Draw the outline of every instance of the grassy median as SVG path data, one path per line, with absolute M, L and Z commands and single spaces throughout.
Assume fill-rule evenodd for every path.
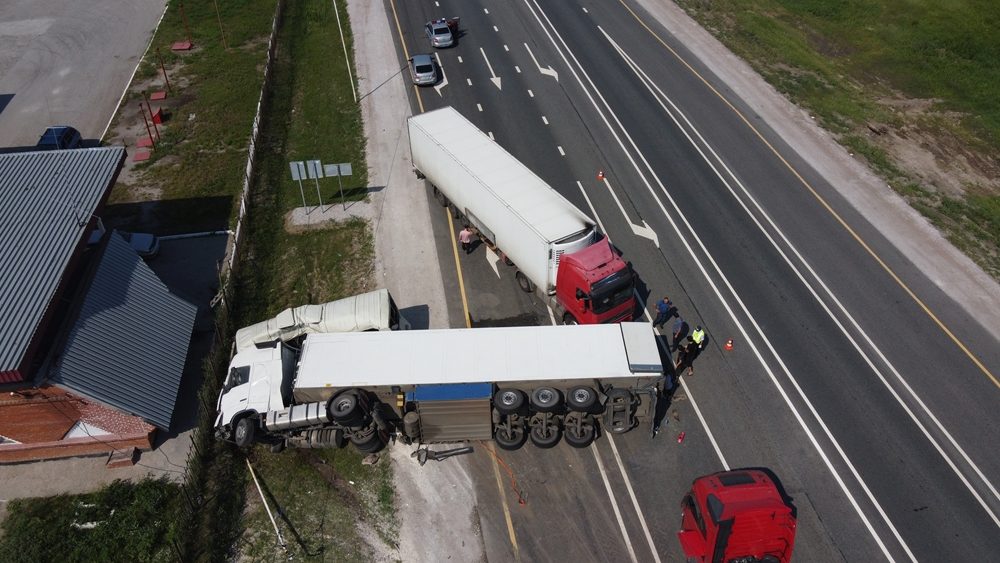
M 837 3 L 824 0 L 728 0 L 724 2 L 678 0 L 680 5 L 731 50 L 748 61 L 762 76 L 796 103 L 806 108 L 852 152 L 864 158 L 892 187 L 935 224 L 955 244 L 995 277 L 1000 280 L 1000 164 L 995 157 L 1000 145 L 1000 35 L 995 28 L 1000 18 L 1000 3 L 989 0 L 958 0 L 944 3 L 931 0 L 857 0 Z

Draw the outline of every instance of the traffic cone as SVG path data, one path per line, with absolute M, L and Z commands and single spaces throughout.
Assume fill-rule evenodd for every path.
M 599 181 L 603 181 L 605 177 L 603 170 L 599 170 L 597 174 L 597 180 Z
M 682 431 L 683 432 L 680 432 L 677 438 L 677 443 L 681 444 L 684 440 L 686 433 Z
M 724 348 L 725 350 L 730 351 L 733 349 L 733 339 L 731 338 L 726 341 Z

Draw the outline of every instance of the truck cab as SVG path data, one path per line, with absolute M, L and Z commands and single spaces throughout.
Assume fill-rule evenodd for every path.
M 291 400 L 291 387 L 296 359 L 294 349 L 278 341 L 274 341 L 245 349 L 236 354 L 230 363 L 230 369 L 219 397 L 217 428 L 233 427 L 232 422 L 249 413 L 261 414 L 287 407 Z
M 788 563 L 791 559 L 796 529 L 795 508 L 784 497 L 768 474 L 759 470 L 738 470 L 713 474 L 696 479 L 682 501 L 682 525 L 678 537 L 686 557 L 693 561 L 719 563 Z
M 605 239 L 576 252 L 562 255 L 559 261 L 556 279 L 556 292 L 559 302 L 567 310 L 563 320 L 568 324 L 590 324 L 626 322 L 632 320 L 636 306 L 634 294 L 634 274 L 629 266 L 612 248 L 609 241 Z

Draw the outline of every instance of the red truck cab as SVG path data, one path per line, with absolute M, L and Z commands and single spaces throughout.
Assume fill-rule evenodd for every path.
M 636 305 L 634 286 L 634 274 L 629 266 L 612 248 L 609 241 L 605 238 L 586 248 L 570 254 L 563 254 L 560 258 L 556 278 L 556 295 L 560 305 L 566 310 L 563 320 L 566 324 L 586 324 L 615 323 L 633 321 Z
M 682 501 L 682 528 L 678 535 L 684 553 L 689 559 L 701 562 L 724 563 L 787 563 L 791 560 L 796 529 L 795 509 L 783 496 L 767 473 L 757 470 L 738 470 L 713 474 L 695 479 L 690 491 Z

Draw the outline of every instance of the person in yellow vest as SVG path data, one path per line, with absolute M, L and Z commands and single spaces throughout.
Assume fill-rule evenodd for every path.
M 699 351 L 704 348 L 705 340 L 705 332 L 699 324 L 692 332 L 690 336 L 690 340 L 696 344 Z

